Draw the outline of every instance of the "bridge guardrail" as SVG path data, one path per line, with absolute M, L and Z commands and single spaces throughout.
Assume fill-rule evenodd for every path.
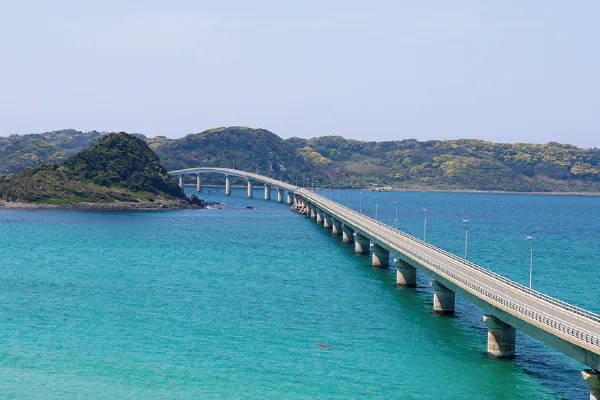
M 573 305 L 540 292 L 529 288 L 517 282 L 511 280 L 501 275 L 480 266 L 422 240 L 394 228 L 380 221 L 374 219 L 366 215 L 359 213 L 352 209 L 337 203 L 339 207 L 341 207 L 356 214 L 360 215 L 381 226 L 440 253 L 483 273 L 524 292 L 546 301 L 551 304 L 558 306 L 597 322 L 600 322 L 600 315 Z
M 341 208 L 351 214 L 365 218 L 382 227 L 421 245 L 425 246 L 450 258 L 514 288 L 556 306 L 599 323 L 600 315 L 593 313 L 552 297 L 528 288 L 500 275 L 461 258 L 455 255 L 398 230 L 392 227 L 338 203 L 334 202 L 336 207 Z M 549 317 L 527 308 L 475 284 L 433 261 L 402 245 L 398 245 L 403 251 L 432 266 L 436 269 L 482 294 L 521 313 L 547 325 L 585 341 L 596 346 L 600 346 L 600 338 L 592 334 L 585 332 L 566 323 Z M 324 197 L 311 192 L 307 197 L 317 196 L 322 199 Z M 387 239 L 393 241 L 392 237 Z

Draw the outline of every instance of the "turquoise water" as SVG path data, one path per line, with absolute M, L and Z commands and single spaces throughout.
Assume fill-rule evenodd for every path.
M 290 212 L 287 206 L 257 199 L 247 200 L 241 188 L 229 199 L 218 194 L 204 195 L 204 199 L 227 202 L 230 206 L 214 210 L 149 212 L 0 211 L 0 399 L 76 399 L 286 398 L 519 399 L 586 399 L 590 394 L 579 373 L 583 366 L 525 336 L 518 335 L 518 356 L 512 362 L 486 358 L 486 334 L 481 311 L 459 298 L 455 318 L 431 315 L 431 291 L 426 279 L 420 275 L 417 289 L 395 288 L 395 271 L 371 269 L 368 257 L 355 255 L 350 247 L 307 218 Z M 464 217 L 470 221 L 470 259 L 520 282 L 529 283 L 529 245 L 524 236 L 535 236 L 533 287 L 596 312 L 600 311 L 600 283 L 596 278 L 600 247 L 600 200 L 595 198 L 509 195 L 362 192 L 363 206 L 369 215 L 375 215 L 375 200 L 379 201 L 378 217 L 393 225 L 396 205 L 400 213 L 399 227 L 413 235 L 423 235 L 423 208 L 428 208 L 428 241 L 462 255 L 464 250 Z M 359 192 L 325 191 L 327 196 L 359 208 Z

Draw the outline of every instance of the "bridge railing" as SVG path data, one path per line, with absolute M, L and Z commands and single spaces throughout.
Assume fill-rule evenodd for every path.
M 540 292 L 525 286 L 517 282 L 511 280 L 499 274 L 473 263 L 445 250 L 441 249 L 415 237 L 411 236 L 388 225 L 377 221 L 377 223 L 386 227 L 391 230 L 415 241 L 422 245 L 424 245 L 433 250 L 435 250 L 456 261 L 496 279 L 517 289 L 549 303 L 560 307 L 600 323 L 600 315 L 573 305 Z M 372 219 L 369 217 L 372 221 L 376 221 Z
M 380 221 L 374 219 L 336 202 L 336 206 L 344 209 L 348 212 L 361 216 L 380 226 L 397 234 L 399 234 L 408 239 L 446 256 L 469 267 L 495 279 L 516 289 L 535 297 L 553 305 L 569 311 L 581 316 L 587 318 L 596 322 L 600 322 L 600 315 L 573 305 L 522 285 L 503 276 L 480 266 L 424 241 L 392 227 Z M 324 199 L 331 201 L 317 194 L 311 193 Z
M 407 253 L 447 275 L 485 296 L 514 310 L 553 328 L 596 346 L 600 346 L 600 338 L 596 335 L 576 327 L 555 317 L 551 317 L 541 312 L 502 296 L 478 285 L 447 268 L 425 257 L 420 253 L 408 247 L 396 243 L 395 246 L 400 248 L 403 252 Z M 402 235 L 407 238 L 427 246 L 427 247 L 445 254 L 451 255 L 451 253 L 446 252 L 389 226 L 337 203 L 333 202 L 338 208 L 342 208 L 347 212 L 369 219 L 372 222 Z M 564 302 L 554 299 L 549 296 L 543 296 L 557 301 L 557 306 L 575 312 L 571 309 L 576 309 L 588 312 Z M 496 279 L 500 277 L 513 282 L 490 271 L 484 269 L 474 264 L 466 262 L 467 266 L 472 267 L 472 265 L 480 268 L 483 270 L 490 272 L 490 276 Z M 451 257 L 462 263 L 466 261 L 456 256 Z M 312 196 L 317 196 L 322 198 L 322 196 L 311 193 Z M 387 240 L 394 241 L 393 238 L 387 237 Z M 543 301 L 547 301 L 544 297 Z M 523 286 L 515 283 L 516 285 Z

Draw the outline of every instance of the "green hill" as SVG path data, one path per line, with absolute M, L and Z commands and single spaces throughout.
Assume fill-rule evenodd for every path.
M 318 154 L 344 177 L 343 184 L 351 186 L 388 185 L 404 188 L 417 188 L 525 191 L 600 191 L 600 149 L 582 149 L 574 146 L 556 143 L 540 144 L 508 144 L 466 139 L 437 141 L 418 141 L 414 139 L 382 142 L 371 142 L 350 140 L 337 136 L 328 136 L 309 139 L 288 139 L 299 149 L 310 149 Z
M 135 202 L 156 197 L 170 199 L 185 198 L 184 192 L 169 178 L 157 155 L 152 151 L 144 141 L 126 133 L 114 133 L 108 135 L 104 135 L 92 146 L 57 164 L 46 164 L 33 168 L 28 168 L 16 173 L 0 176 L 0 199 L 7 201 L 55 204 L 70 204 L 84 202 L 111 202 L 116 201 Z
M 179 139 L 174 140 L 161 137 L 148 140 L 150 147 L 154 149 L 169 170 L 201 166 L 208 167 L 228 167 L 257 173 L 285 180 L 295 177 L 316 175 L 322 179 L 330 177 L 331 170 L 326 166 L 316 164 L 299 152 L 292 143 L 284 140 L 268 130 L 243 127 L 230 127 L 213 129 L 196 134 L 191 134 Z
M 537 191 L 586 192 L 600 192 L 600 150 L 579 148 L 569 145 L 556 143 L 538 144 L 509 144 L 467 139 L 437 141 L 420 141 L 413 139 L 380 142 L 351 140 L 338 136 L 315 137 L 310 139 L 292 138 L 285 140 L 268 130 L 243 127 L 216 128 L 174 140 L 161 136 L 149 139 L 139 134 L 159 156 L 169 170 L 200 166 L 233 167 L 304 185 L 309 184 L 354 188 L 381 185 L 412 189 Z M 105 134 L 93 131 L 88 133 L 69 130 L 38 134 L 0 138 L 0 172 L 16 172 L 23 168 L 66 159 L 76 151 L 94 142 Z

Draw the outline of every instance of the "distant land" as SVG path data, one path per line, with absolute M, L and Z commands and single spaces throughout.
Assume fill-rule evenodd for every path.
M 157 155 L 152 151 L 144 140 L 125 133 L 114 133 L 105 135 L 79 135 L 82 140 L 90 138 L 97 140 L 93 145 L 60 162 L 43 164 L 32 168 L 26 168 L 14 173 L 0 176 L 0 207 L 13 207 L 28 208 L 32 205 L 48 207 L 75 208 L 141 209 L 156 208 L 188 208 L 191 203 L 179 186 L 167 174 L 167 169 L 161 164 Z M 65 148 L 76 148 L 77 134 L 73 139 L 67 142 Z M 194 206 L 204 206 L 200 200 L 194 199 Z M 39 144 L 44 142 L 36 142 L 34 146 Z
M 146 142 L 169 170 L 200 166 L 232 167 L 257 173 L 298 184 L 350 188 L 389 186 L 400 189 L 425 190 L 470 190 L 528 192 L 600 192 L 600 150 L 579 148 L 575 146 L 551 142 L 546 144 L 498 143 L 469 139 L 420 141 L 413 139 L 380 142 L 351 140 L 338 136 L 328 136 L 309 139 L 293 138 L 284 140 L 268 130 L 243 127 L 223 127 L 188 135 L 179 139 L 169 139 L 163 136 L 148 138 L 140 134 L 134 135 Z M 94 131 L 86 133 L 69 129 L 38 134 L 0 137 L 0 173 L 14 173 L 28 167 L 64 160 L 78 151 L 91 145 L 106 134 Z

